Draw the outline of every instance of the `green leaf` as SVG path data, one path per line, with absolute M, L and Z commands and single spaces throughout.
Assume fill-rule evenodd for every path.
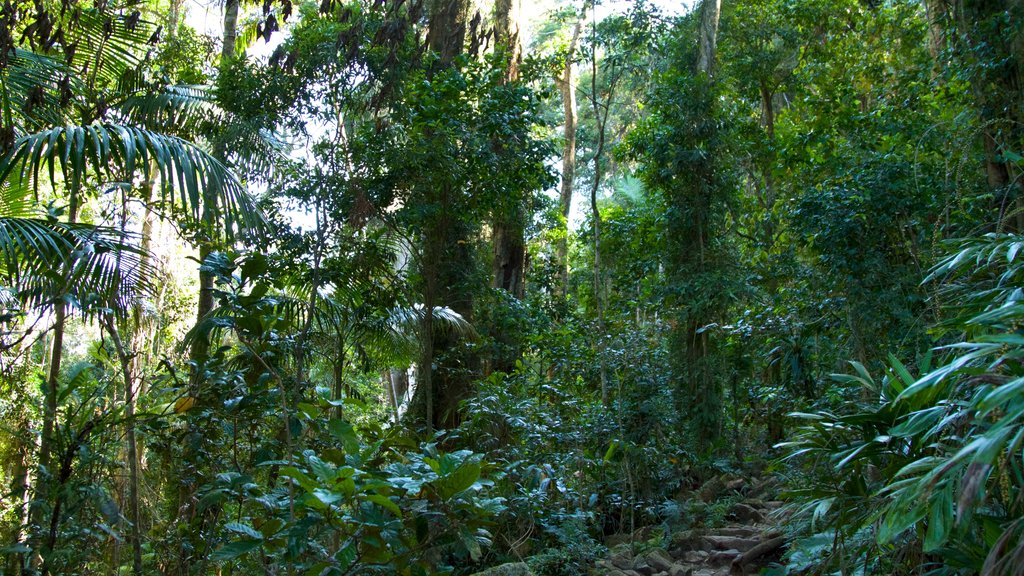
M 261 544 L 261 540 L 240 540 L 225 545 L 210 555 L 210 559 L 217 562 L 232 560 L 249 552 L 258 548 Z
M 953 525 L 954 516 L 952 492 L 952 484 L 947 482 L 945 486 L 937 492 L 935 496 L 930 502 L 928 526 L 924 541 L 924 552 L 930 552 L 936 551 L 946 543 Z
M 386 496 L 378 494 L 372 494 L 362 497 L 366 500 L 382 507 L 392 512 L 397 517 L 402 518 L 402 510 L 396 503 Z
M 481 473 L 481 464 L 477 461 L 471 461 L 463 464 L 457 468 L 450 474 L 442 477 L 432 482 L 438 491 L 439 496 L 444 500 L 448 500 L 457 494 L 472 487 L 479 478 Z
M 333 418 L 328 423 L 328 429 L 333 438 L 341 442 L 346 453 L 354 455 L 359 453 L 359 437 L 351 423 L 341 418 Z
M 249 525 L 237 522 L 232 522 L 224 525 L 225 529 L 231 532 L 257 540 L 262 540 L 264 535 Z
M 282 476 L 288 477 L 296 480 L 301 487 L 310 492 L 316 489 L 319 485 L 303 472 L 294 466 L 286 466 L 281 468 L 280 472 Z

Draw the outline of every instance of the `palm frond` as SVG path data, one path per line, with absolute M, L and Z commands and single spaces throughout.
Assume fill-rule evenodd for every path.
M 207 198 L 215 197 L 226 235 L 231 239 L 242 233 L 263 231 L 264 220 L 253 200 L 235 176 L 218 160 L 197 146 L 180 138 L 137 127 L 113 124 L 95 124 L 87 126 L 69 126 L 53 128 L 19 138 L 10 152 L 0 160 L 0 181 L 13 177 L 38 182 L 41 170 L 47 167 L 50 180 L 56 182 L 56 168 L 58 164 L 72 190 L 78 190 L 89 171 L 115 180 L 139 174 L 148 178 L 159 175 L 162 202 L 196 220 L 201 219 Z M 156 165 L 158 174 L 151 174 L 151 161 Z
M 202 133 L 212 126 L 224 122 L 226 116 L 215 104 L 215 98 L 208 86 L 196 85 L 173 85 L 154 90 L 144 90 L 131 95 L 118 105 L 117 109 L 126 123 L 162 133 L 181 136 Z
M 55 299 L 67 296 L 77 302 L 78 308 L 111 307 L 125 309 L 141 295 L 157 292 L 149 279 L 154 276 L 144 252 L 130 242 L 131 236 L 115 229 L 81 224 L 71 224 L 32 218 L 0 216 L 0 281 L 13 291 L 19 301 L 27 307 L 43 307 Z

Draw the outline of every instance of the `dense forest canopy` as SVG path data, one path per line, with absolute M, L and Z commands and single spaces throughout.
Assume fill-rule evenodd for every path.
M 0 574 L 568 575 L 665 576 L 744 574 L 1023 574 L 1024 555 L 1024 3 L 1020 0 L 701 0 L 695 3 L 577 0 L 224 0 L 213 24 L 183 0 L 5 0 L 0 7 Z

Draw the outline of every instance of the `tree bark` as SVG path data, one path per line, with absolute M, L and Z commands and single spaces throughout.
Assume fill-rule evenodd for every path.
M 564 298 L 568 293 L 569 276 L 568 259 L 568 239 L 569 229 L 568 224 L 571 208 L 575 175 L 576 155 L 577 110 L 576 91 L 576 76 L 574 72 L 574 60 L 578 42 L 582 27 L 582 20 L 577 20 L 567 52 L 562 74 L 558 84 L 561 94 L 564 115 L 562 168 L 559 205 L 565 233 L 559 237 L 556 247 L 560 281 L 559 286 L 560 295 Z
M 429 25 L 426 40 L 429 48 L 437 54 L 439 58 L 438 64 L 442 68 L 450 66 L 455 58 L 463 52 L 466 36 L 466 24 L 469 7 L 469 0 L 432 0 L 429 13 Z
M 33 483 L 36 491 L 35 501 L 30 510 L 30 525 L 35 526 L 42 526 L 42 513 L 41 502 L 49 497 L 49 490 L 53 474 L 52 457 L 55 430 L 57 426 L 58 393 L 59 379 L 62 361 L 63 343 L 67 319 L 67 309 L 64 299 L 65 293 L 60 293 L 54 305 L 54 320 L 52 348 L 48 375 L 44 392 L 44 406 L 43 425 L 40 444 L 37 475 Z M 70 196 L 68 222 L 73 224 L 77 222 L 80 203 L 80 190 L 73 190 Z M 33 566 L 39 566 L 39 560 L 45 565 L 45 559 L 35 555 L 32 560 Z M 42 535 L 35 533 L 32 539 L 38 544 Z
M 711 76 L 714 72 L 714 66 L 717 49 L 717 33 L 720 16 L 721 0 L 703 0 L 701 7 L 698 60 L 696 64 L 697 70 Z
M 608 101 L 603 104 L 600 102 L 597 82 L 598 72 L 596 36 L 597 21 L 596 16 L 596 7 L 592 5 L 595 14 L 593 19 L 592 48 L 591 102 L 597 127 L 597 145 L 593 156 L 594 172 L 590 195 L 590 202 L 592 214 L 593 246 L 593 287 L 598 325 L 598 334 L 597 351 L 602 405 L 609 406 L 607 367 L 605 359 L 606 344 L 606 333 L 601 262 L 601 216 L 598 204 L 598 194 L 603 176 L 603 158 L 605 143 L 607 122 L 609 117 L 614 90 L 608 89 Z
M 120 362 L 124 381 L 124 396 L 127 457 L 129 469 L 128 511 L 129 515 L 129 541 L 132 551 L 132 573 L 136 576 L 142 576 L 142 567 L 139 500 L 139 477 L 136 432 L 134 423 L 136 398 L 135 393 L 136 389 L 132 366 L 133 354 L 127 350 L 116 326 L 116 322 L 110 315 L 104 319 L 105 327 L 113 343 Z
M 422 236 L 423 244 L 421 268 L 424 317 L 421 326 L 422 349 L 417 374 L 417 383 L 411 408 L 417 415 L 416 420 L 423 423 L 428 435 L 438 428 L 454 427 L 460 418 L 456 407 L 466 394 L 469 384 L 465 366 L 434 366 L 436 352 L 449 352 L 455 343 L 450 337 L 438 339 L 434 329 L 434 307 L 445 303 L 469 321 L 473 308 L 473 297 L 465 284 L 465 271 L 473 262 L 470 240 L 459 220 L 452 216 L 452 198 L 464 192 L 445 184 L 433 191 L 431 200 L 440 208 L 439 215 L 425 224 Z M 469 0 L 431 0 L 427 38 L 428 47 L 439 56 L 433 73 L 452 66 L 455 58 L 464 51 Z M 474 359 L 470 358 L 467 362 L 473 370 Z

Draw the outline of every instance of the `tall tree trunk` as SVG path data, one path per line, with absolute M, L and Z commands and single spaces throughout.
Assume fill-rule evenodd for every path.
M 224 68 L 236 55 L 237 27 L 239 12 L 239 0 L 226 0 L 223 25 L 221 60 L 220 65 Z M 202 223 L 208 236 L 200 245 L 199 259 L 202 264 L 210 255 L 217 240 L 217 199 L 212 193 L 206 192 L 203 199 Z M 201 322 L 214 308 L 214 274 L 200 270 L 199 276 L 200 282 L 197 315 L 197 322 Z M 199 364 L 208 358 L 211 345 L 207 337 L 197 337 L 194 342 L 191 353 L 193 361 Z M 216 137 L 212 151 L 216 159 L 222 163 L 226 161 L 226 145 L 220 137 Z
M 132 359 L 134 355 L 127 350 L 117 328 L 115 319 L 110 314 L 104 318 L 104 325 L 113 343 L 120 362 L 124 384 L 124 396 L 127 455 L 129 470 L 128 501 L 129 541 L 132 551 L 132 573 L 136 576 L 141 576 L 142 572 L 139 496 L 139 478 L 136 434 L 134 421 L 136 400 L 135 393 L 136 389 L 132 366 Z
M 493 287 L 504 290 L 517 300 L 525 297 L 525 279 L 527 260 L 525 233 L 527 222 L 527 193 L 511 199 L 510 205 L 495 212 L 493 226 Z M 507 60 L 504 82 L 514 82 L 518 79 L 521 50 L 519 18 L 519 0 L 496 0 L 494 7 L 494 31 L 496 48 L 504 53 Z M 492 366 L 494 370 L 507 373 L 514 370 L 516 361 L 521 357 L 521 345 L 515 333 L 507 330 L 499 330 L 496 335 L 498 342 L 498 351 L 493 359 Z M 494 142 L 494 147 L 501 147 L 501 142 Z
M 597 84 L 598 70 L 596 31 L 597 25 L 596 6 L 592 4 L 593 15 L 591 73 L 591 91 L 590 98 L 597 128 L 597 145 L 592 159 L 594 167 L 593 179 L 590 194 L 590 205 L 592 213 L 593 245 L 593 290 L 597 315 L 598 331 L 597 353 L 602 404 L 608 407 L 609 403 L 607 369 L 605 356 L 606 350 L 606 336 L 604 290 L 602 278 L 601 245 L 601 216 L 598 204 L 598 195 L 604 172 L 603 159 L 606 137 L 606 131 L 614 90 L 608 89 L 608 102 L 601 103 Z
M 703 0 L 701 5 L 698 60 L 696 64 L 697 70 L 710 76 L 713 75 L 717 49 L 717 32 L 720 18 L 721 0 Z
M 574 71 L 574 61 L 578 42 L 582 27 L 582 20 L 577 20 L 567 52 L 561 78 L 558 81 L 563 106 L 564 122 L 563 134 L 564 138 L 559 206 L 565 228 L 557 243 L 557 261 L 560 279 L 559 290 L 562 297 L 567 296 L 569 280 L 568 255 L 568 223 L 571 209 L 576 165 L 576 138 L 577 126 L 576 75 Z
M 63 349 L 63 343 L 67 319 L 67 306 L 64 300 L 64 294 L 59 294 L 54 305 L 54 325 L 49 370 L 44 391 L 44 406 L 43 425 L 40 443 L 37 474 L 33 483 L 36 492 L 30 512 L 30 525 L 42 528 L 43 514 L 41 503 L 49 498 L 53 472 L 52 457 L 55 431 L 57 427 L 58 391 Z M 68 221 L 76 224 L 81 200 L 80 190 L 75 190 L 70 194 Z M 37 533 L 33 534 L 34 547 L 37 551 L 43 534 Z M 36 554 L 32 559 L 33 566 L 38 567 L 41 560 L 45 566 L 45 559 Z
M 429 15 L 429 25 L 426 40 L 429 48 L 439 56 L 439 66 L 443 68 L 450 66 L 456 56 L 463 52 L 466 38 L 466 25 L 470 3 L 466 0 L 431 0 Z
M 204 264 L 219 240 L 217 198 L 211 191 L 203 190 L 203 206 L 201 218 L 205 235 L 201 240 L 199 248 L 199 261 Z M 220 67 L 224 67 L 235 57 L 239 8 L 239 0 L 226 0 L 224 13 Z M 211 343 L 208 335 L 199 334 L 194 340 L 190 353 L 194 368 L 189 380 L 189 395 L 194 398 L 198 396 L 205 364 L 209 358 Z M 199 269 L 199 290 L 197 310 L 197 323 L 202 322 L 214 308 L 214 274 Z M 179 522 L 191 524 L 195 514 L 194 495 L 197 487 L 194 482 L 183 481 L 180 486 L 177 506 Z M 178 574 L 187 576 L 191 573 L 193 560 L 190 550 L 198 550 L 198 534 L 192 533 L 185 536 L 179 551 Z M 216 135 L 212 148 L 213 156 L 219 161 L 226 164 L 227 151 L 221 135 Z M 187 467 L 192 465 L 190 451 L 187 447 L 182 464 Z M 195 477 L 188 473 L 185 477 Z
M 958 33 L 949 37 L 964 67 L 973 71 L 969 76 L 980 121 L 980 131 L 984 153 L 984 168 L 988 183 L 994 194 L 999 228 L 1007 225 L 1019 232 L 1024 231 L 1024 187 L 1013 172 L 1014 167 L 1002 158 L 1005 151 L 1019 150 L 1022 145 L 1024 115 L 1021 111 L 1024 100 L 1024 27 L 1020 24 L 1024 19 L 1024 3 L 1019 0 L 956 0 L 951 11 Z
M 472 265 L 472 252 L 470 243 L 459 221 L 451 216 L 451 197 L 462 192 L 442 185 L 435 193 L 434 201 L 440 209 L 440 215 L 426 225 L 422 235 L 424 245 L 421 264 L 422 288 L 425 309 L 421 329 L 422 346 L 415 391 L 411 409 L 420 417 L 429 435 L 438 427 L 448 427 L 458 422 L 457 404 L 465 395 L 469 385 L 464 371 L 445 366 L 434 367 L 436 353 L 449 351 L 455 343 L 450 337 L 438 338 L 434 329 L 434 308 L 441 303 L 448 305 L 469 320 L 473 307 L 473 298 L 464 282 L 465 270 Z M 432 0 L 429 6 L 429 25 L 426 39 L 429 48 L 439 56 L 434 72 L 451 66 L 457 56 L 463 52 L 466 38 L 466 26 L 470 2 L 466 0 Z
M 667 235 L 670 239 L 667 262 L 672 284 L 682 287 L 715 281 L 715 263 L 710 254 L 714 238 L 713 200 L 721 193 L 716 176 L 715 128 L 710 122 L 702 126 L 687 125 L 681 138 L 692 140 L 686 146 L 704 151 L 679 166 L 672 166 L 673 171 L 687 172 L 687 178 L 666 190 L 669 213 Z M 675 303 L 676 318 L 670 338 L 672 351 L 674 379 L 673 393 L 677 411 L 685 417 L 678 421 L 681 434 L 688 432 L 698 448 L 706 452 L 721 433 L 721 396 L 716 375 L 709 364 L 710 334 L 705 327 L 712 322 L 721 305 L 717 295 L 707 295 Z M 700 6 L 700 21 L 697 58 L 692 65 L 694 76 L 683 85 L 695 116 L 712 116 L 717 105 L 713 79 L 717 28 L 721 0 L 703 0 Z
M 237 31 L 240 4 L 239 0 L 226 0 L 223 27 L 221 61 L 222 66 L 234 58 L 236 53 Z

